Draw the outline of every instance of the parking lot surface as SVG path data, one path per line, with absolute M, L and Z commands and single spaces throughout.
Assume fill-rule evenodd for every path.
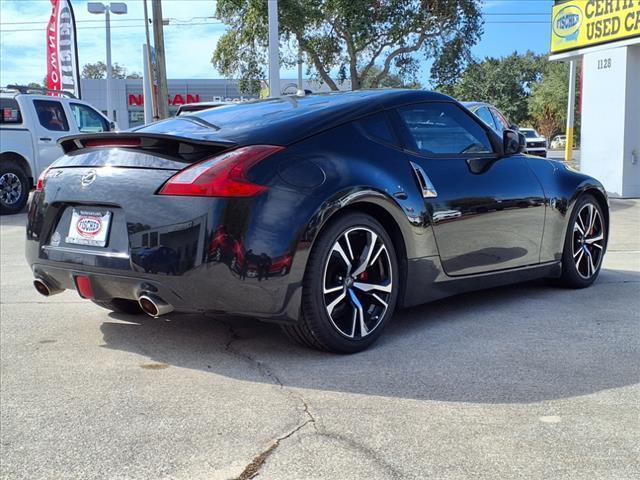
M 640 479 L 640 201 L 612 200 L 611 238 L 602 273 L 593 288 L 576 291 L 553 288 L 540 281 L 468 294 L 399 312 L 377 344 L 365 353 L 348 356 L 323 354 L 290 344 L 277 327 L 248 319 L 214 319 L 197 316 L 170 315 L 167 319 L 112 314 L 69 292 L 46 299 L 36 294 L 23 253 L 25 214 L 0 219 L 1 292 L 0 345 L 1 376 L 0 399 L 1 478 L 12 479 L 219 479 L 256 477 L 267 479 L 406 479 L 531 478 L 542 479 Z

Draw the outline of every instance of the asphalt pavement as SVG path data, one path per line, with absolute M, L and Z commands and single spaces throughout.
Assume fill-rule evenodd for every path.
M 279 479 L 640 479 L 640 200 L 612 200 L 612 233 L 602 273 L 592 288 L 577 291 L 553 288 L 540 281 L 467 294 L 399 312 L 376 346 L 354 356 L 327 355 L 290 344 L 275 326 L 248 319 L 216 319 L 171 314 L 167 319 L 112 314 L 69 292 L 46 299 L 35 293 L 23 254 L 25 214 L 0 219 L 0 476 L 4 479 L 219 479 L 240 478 Z

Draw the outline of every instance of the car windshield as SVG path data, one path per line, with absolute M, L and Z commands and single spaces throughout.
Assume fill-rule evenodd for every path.
M 531 129 L 521 129 L 521 131 L 525 136 L 527 138 L 536 138 L 539 136 L 537 132 L 535 130 Z

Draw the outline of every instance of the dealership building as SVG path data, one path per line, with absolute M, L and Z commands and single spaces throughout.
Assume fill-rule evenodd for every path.
M 169 79 L 168 84 L 169 113 L 173 116 L 181 104 L 211 101 L 226 101 L 241 102 L 258 98 L 258 95 L 248 95 L 240 92 L 238 81 L 229 79 Z M 117 123 L 120 129 L 126 129 L 144 124 L 144 110 L 143 79 L 113 79 L 112 84 L 112 102 L 113 108 L 112 117 Z M 82 99 L 88 102 L 106 114 L 107 110 L 106 90 L 107 84 L 106 79 L 81 79 Z M 281 80 L 281 90 L 283 94 L 294 94 L 298 89 L 296 80 Z M 328 91 L 329 89 L 326 85 L 306 80 L 303 83 L 304 88 L 313 92 Z M 341 89 L 349 90 L 351 84 L 347 81 L 339 85 Z

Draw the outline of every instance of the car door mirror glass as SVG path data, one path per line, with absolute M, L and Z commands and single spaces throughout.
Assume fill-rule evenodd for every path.
M 505 156 L 513 155 L 521 152 L 525 149 L 526 141 L 523 135 L 519 133 L 512 130 L 505 130 L 503 133 L 503 151 Z

